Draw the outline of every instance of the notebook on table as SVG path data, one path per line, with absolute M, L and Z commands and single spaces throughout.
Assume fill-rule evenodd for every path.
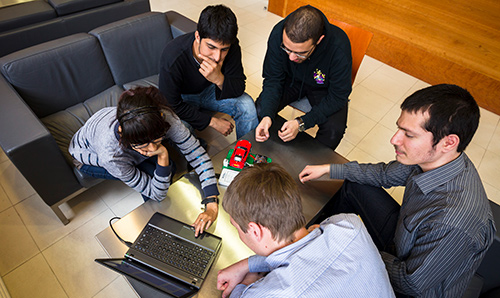
M 221 247 L 222 238 L 206 232 L 195 238 L 192 226 L 157 212 L 153 215 L 123 258 L 112 258 L 96 259 L 95 261 L 126 276 L 138 280 L 174 297 L 184 298 L 193 296 L 200 288 Z

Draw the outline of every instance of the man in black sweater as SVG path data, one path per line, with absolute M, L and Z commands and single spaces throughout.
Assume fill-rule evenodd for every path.
M 201 12 L 197 27 L 197 31 L 180 36 L 171 41 L 164 50 L 161 59 L 159 81 L 159 89 L 165 97 L 169 105 L 182 120 L 198 130 L 202 130 L 209 126 L 226 136 L 230 134 L 234 128 L 232 123 L 223 118 L 212 117 L 210 113 L 200 111 L 200 107 L 206 110 L 222 112 L 230 115 L 235 119 L 237 138 L 239 138 L 254 128 L 258 123 L 254 101 L 245 91 L 245 77 L 241 60 L 241 50 L 237 37 L 238 30 L 236 16 L 228 7 L 221 5 L 215 6 L 208 6 Z
M 324 14 L 316 8 L 308 5 L 299 8 L 274 27 L 270 35 L 263 68 L 263 89 L 256 103 L 260 122 L 256 129 L 256 141 L 265 142 L 269 137 L 269 129 L 277 113 L 287 105 L 306 96 L 309 105 L 305 109 L 306 115 L 286 122 L 279 131 L 279 137 L 285 142 L 293 140 L 299 133 L 317 124 L 319 128 L 316 137 L 320 142 L 333 149 L 337 147 L 343 136 L 346 127 L 348 97 L 353 89 L 351 80 L 352 62 L 350 42 L 346 34 L 339 28 L 329 23 Z

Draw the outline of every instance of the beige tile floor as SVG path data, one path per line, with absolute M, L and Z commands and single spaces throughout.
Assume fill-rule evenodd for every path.
M 124 279 L 93 262 L 94 258 L 107 256 L 105 252 L 95 239 L 95 235 L 106 227 L 111 216 L 123 216 L 142 203 L 141 196 L 119 182 L 109 181 L 92 188 L 63 206 L 64 212 L 72 221 L 64 227 L 2 152 L 0 152 L 0 275 L 12 297 L 136 297 L 135 293 L 126 285 Z M 388 161 L 394 158 L 394 150 L 388 141 L 396 129 L 395 122 L 399 114 L 399 105 L 406 96 L 423 87 L 427 84 L 369 57 L 365 57 L 352 91 L 347 132 L 337 151 L 348 159 L 366 162 Z M 274 24 L 282 19 L 266 11 L 267 0 L 224 0 L 225 4 L 232 8 L 239 20 L 239 37 L 243 50 L 244 67 L 247 77 L 247 92 L 256 98 L 260 91 L 262 81 L 261 72 L 267 37 Z M 500 187 L 497 180 L 500 175 L 500 131 L 499 116 L 482 109 L 480 126 L 472 143 L 466 151 L 477 167 L 481 176 L 490 199 L 500 204 Z M 152 10 L 157 11 L 175 10 L 195 20 L 204 6 L 218 2 L 194 0 L 151 0 Z M 217 142 L 221 147 L 234 141 L 234 134 L 227 139 L 218 138 Z M 281 113 L 286 117 L 295 117 L 298 113 L 290 108 Z M 399 188 L 390 190 L 397 199 L 401 198 L 404 189 Z M 314 134 L 314 128 L 308 132 Z

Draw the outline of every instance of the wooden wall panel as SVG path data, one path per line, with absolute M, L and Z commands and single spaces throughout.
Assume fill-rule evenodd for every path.
M 432 0 L 313 0 L 309 1 L 295 0 L 269 0 L 269 11 L 284 17 L 300 6 L 310 4 L 322 10 L 329 19 L 335 19 L 358 26 L 375 33 L 367 54 L 372 57 L 431 84 L 446 83 L 453 83 L 468 89 L 476 99 L 480 106 L 500 115 L 500 1 L 492 0 L 442 0 L 438 1 Z

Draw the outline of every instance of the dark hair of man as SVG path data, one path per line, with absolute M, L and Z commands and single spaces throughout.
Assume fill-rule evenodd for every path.
M 409 96 L 401 105 L 401 109 L 410 113 L 421 112 L 428 112 L 429 117 L 423 128 L 433 134 L 434 146 L 444 137 L 451 134 L 456 134 L 460 140 L 457 148 L 457 152 L 463 152 L 472 139 L 478 127 L 480 114 L 479 108 L 476 102 L 470 93 L 466 90 L 458 86 L 449 84 L 441 84 L 422 89 Z
M 325 23 L 323 15 L 319 10 L 309 5 L 299 8 L 286 17 L 284 25 L 284 29 L 287 36 L 293 43 L 303 43 L 311 39 L 315 45 L 319 39 L 324 33 L 325 27 Z
M 226 211 L 240 227 L 242 231 L 246 233 L 248 225 L 252 221 L 270 230 L 274 240 L 281 241 L 286 241 L 293 240 L 293 233 L 306 225 L 306 221 L 302 211 L 302 206 L 297 184 L 287 172 L 280 166 L 274 163 L 268 164 L 259 164 L 245 169 L 237 175 L 227 189 L 222 204 Z
M 223 5 L 216 5 L 214 6 L 208 6 L 201 12 L 197 26 L 197 30 L 200 36 L 200 39 L 207 38 L 223 44 L 234 44 L 237 39 L 238 28 L 237 23 L 237 19 L 234 13 L 227 7 Z
M 145 144 L 163 137 L 170 127 L 169 123 L 165 121 L 162 112 L 164 110 L 171 110 L 162 104 L 163 98 L 158 89 L 154 87 L 136 87 L 138 88 L 128 90 L 122 93 L 119 100 L 117 108 L 117 118 L 121 127 L 120 138 L 120 144 L 126 147 L 133 145 L 140 145 Z

